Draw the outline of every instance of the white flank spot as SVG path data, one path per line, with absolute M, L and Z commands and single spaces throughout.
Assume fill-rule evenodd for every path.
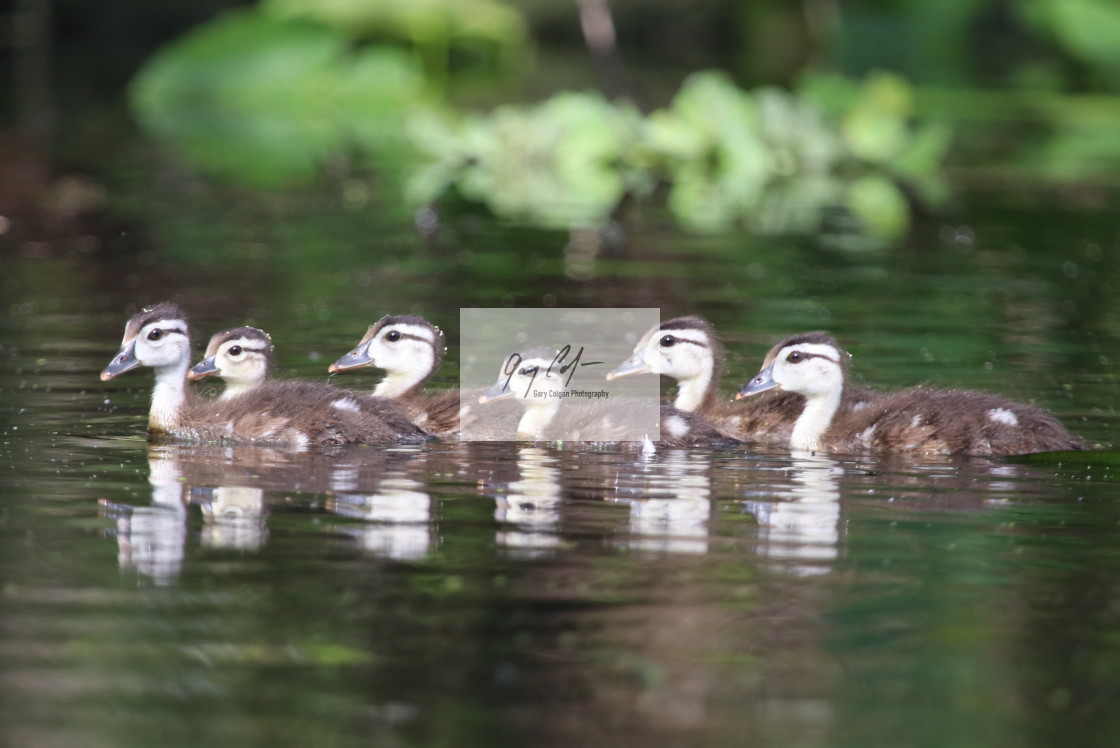
M 861 411 L 869 405 L 866 401 L 860 401 L 852 406 L 852 411 L 857 412 Z
M 665 420 L 666 429 L 671 436 L 675 438 L 682 438 L 688 433 L 689 429 L 688 425 L 680 416 L 671 416 Z
M 876 425 L 873 424 L 863 431 L 860 435 L 860 439 L 864 444 L 871 445 L 873 436 L 876 430 Z
M 352 412 L 359 412 L 360 409 L 358 405 L 353 399 L 347 398 L 342 398 L 331 403 L 331 406 L 337 409 Z
M 922 416 L 919 414 L 913 417 L 911 421 L 911 427 L 917 427 L 922 425 L 923 420 Z
M 1000 408 L 996 408 L 988 411 L 988 416 L 989 420 L 1011 426 L 1019 426 L 1018 417 L 1012 412 L 1006 409 Z

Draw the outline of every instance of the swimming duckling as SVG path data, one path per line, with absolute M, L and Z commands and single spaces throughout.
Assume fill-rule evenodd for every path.
M 567 376 L 556 363 L 556 351 L 539 347 L 512 356 L 519 356 L 514 369 L 508 358 L 500 373 L 498 380 L 479 400 L 483 403 L 515 398 L 521 402 L 525 412 L 516 427 L 516 438 L 543 441 L 583 441 L 606 442 L 635 439 L 636 424 L 649 423 L 655 418 L 660 418 L 660 432 L 657 447 L 729 447 L 739 442 L 720 433 L 696 414 L 689 413 L 645 399 L 625 398 L 604 401 L 593 404 L 574 403 L 556 394 L 567 391 Z
M 806 396 L 806 404 L 792 431 L 789 447 L 800 450 L 841 452 L 846 451 L 907 452 L 931 455 L 1006 455 L 1055 450 L 1086 450 L 1086 442 L 1071 434 L 1053 416 L 1039 408 L 989 394 L 970 391 L 950 391 L 919 387 L 873 397 L 870 401 L 856 401 L 848 394 L 846 384 L 849 356 L 827 332 L 812 332 L 789 336 L 769 351 L 759 375 L 742 389 L 737 397 L 745 397 L 777 387 Z
M 337 444 L 427 440 L 427 435 L 410 422 L 401 408 L 392 402 L 313 383 L 301 382 L 265 382 L 236 397 L 220 400 L 201 399 L 188 389 L 186 377 L 191 358 L 189 328 L 185 314 L 174 304 L 164 302 L 136 314 L 127 322 L 121 349 L 100 375 L 104 382 L 140 366 L 152 366 L 156 378 L 149 415 L 149 433 L 152 438 L 230 442 L 253 441 L 279 443 L 302 447 L 312 444 Z
M 778 391 L 738 404 L 719 394 L 720 371 L 724 358 L 723 348 L 713 328 L 707 321 L 695 316 L 687 316 L 668 320 L 649 330 L 638 342 L 631 357 L 607 374 L 607 380 L 647 373 L 659 374 L 677 380 L 678 391 L 673 404 L 677 410 L 696 414 L 713 425 L 719 432 L 739 440 L 783 443 L 788 440 L 793 424 L 804 405 L 804 397 L 795 393 Z
M 187 376 L 190 381 L 198 381 L 214 373 L 222 378 L 226 386 L 219 398 L 229 399 L 249 391 L 264 382 L 269 376 L 274 347 L 270 336 L 262 330 L 252 327 L 238 327 L 216 333 L 211 337 L 205 353 L 205 358 L 190 369 Z
M 384 369 L 388 375 L 374 388 L 373 395 L 398 401 L 415 423 L 436 436 L 446 437 L 459 434 L 461 417 L 469 412 L 471 403 L 461 403 L 459 389 L 453 389 L 431 394 L 422 391 L 423 385 L 439 367 L 446 349 L 444 333 L 422 317 L 407 315 L 386 315 L 371 326 L 356 347 L 328 367 L 331 373 L 367 366 Z

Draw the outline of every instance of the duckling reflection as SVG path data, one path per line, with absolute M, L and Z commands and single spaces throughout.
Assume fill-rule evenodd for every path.
M 826 457 L 803 452 L 792 460 L 792 477 L 795 484 L 785 491 L 778 491 L 778 501 L 749 500 L 744 503 L 744 510 L 755 516 L 760 525 L 758 551 L 768 558 L 782 561 L 781 567 L 799 576 L 805 576 L 828 573 L 838 553 L 840 506 L 839 478 L 844 470 L 834 461 Z
M 151 486 L 151 507 L 138 507 L 101 500 L 102 515 L 115 521 L 115 526 L 108 534 L 118 542 L 118 560 L 121 571 L 135 571 L 161 585 L 171 584 L 179 575 L 183 564 L 187 531 L 186 525 L 187 513 L 182 476 L 173 453 L 163 448 L 150 448 L 149 453 L 149 482 Z
M 634 477 L 634 486 L 619 485 L 616 499 L 630 506 L 630 535 L 625 542 L 630 548 L 665 553 L 704 554 L 708 549 L 709 522 L 711 517 L 711 486 L 709 473 L 710 457 L 687 450 L 670 450 L 659 460 L 645 459 L 641 469 L 646 475 Z M 627 492 L 638 492 L 642 498 L 624 498 Z
M 422 490 L 423 484 L 402 475 L 387 477 L 380 482 L 377 492 L 371 494 L 341 493 L 327 500 L 327 510 L 340 516 L 365 521 L 361 526 L 336 526 L 331 529 L 356 539 L 363 551 L 375 556 L 401 561 L 412 561 L 424 558 L 431 552 L 433 541 L 430 495 Z
M 561 543 L 558 533 L 562 496 L 558 460 L 544 449 L 536 447 L 521 447 L 518 451 L 517 464 L 521 478 L 506 485 L 506 494 L 496 496 L 495 519 L 503 525 L 496 538 L 498 544 L 508 549 L 516 556 L 530 558 L 550 556 Z
M 263 546 L 267 535 L 264 491 L 260 488 L 245 486 L 218 486 L 218 487 L 192 489 L 190 503 L 200 505 L 204 521 L 201 537 L 202 547 L 248 551 L 257 551 Z

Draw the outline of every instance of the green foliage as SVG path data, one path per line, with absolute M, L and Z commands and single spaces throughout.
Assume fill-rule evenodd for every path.
M 189 159 L 234 181 L 260 187 L 307 181 L 316 175 L 324 162 L 345 150 L 352 140 L 360 141 L 373 152 L 391 153 L 403 143 L 398 125 L 405 110 L 423 100 L 423 75 L 410 54 L 382 46 L 350 52 L 341 36 L 321 26 L 295 21 L 274 21 L 246 11 L 226 14 L 164 50 L 143 69 L 132 85 L 132 103 L 142 123 L 156 136 L 176 146 Z
M 133 103 L 143 125 L 195 163 L 226 178 L 255 187 L 295 185 L 313 180 L 325 164 L 357 155 L 412 207 L 438 200 L 449 190 L 506 218 L 552 229 L 602 224 L 626 197 L 647 198 L 661 181 L 668 185 L 668 208 L 684 228 L 709 234 L 741 226 L 768 233 L 813 232 L 827 209 L 844 208 L 856 219 L 871 243 L 889 243 L 906 234 L 910 207 L 899 183 L 934 183 L 949 142 L 944 130 L 914 128 L 911 86 L 896 75 L 874 74 L 861 85 L 837 79 L 811 81 L 803 94 L 770 87 L 746 92 L 720 71 L 690 75 L 667 107 L 644 116 L 629 104 L 612 102 L 594 93 L 561 93 L 533 106 L 504 105 L 484 114 L 460 114 L 438 103 L 449 66 L 431 65 L 431 49 L 445 50 L 468 37 L 508 50 L 525 42 L 523 26 L 507 7 L 485 0 L 453 5 L 433 0 L 374 4 L 349 0 L 267 0 L 259 10 L 227 13 L 160 52 L 133 81 Z M 409 45 L 368 43 L 373 38 L 409 41 Z M 938 190 L 914 189 L 931 200 Z
M 858 219 L 865 233 L 875 241 L 892 241 L 905 234 L 909 226 L 910 206 L 895 180 L 935 179 L 949 142 L 942 131 L 913 129 L 910 85 L 896 76 L 873 75 L 859 88 L 845 80 L 832 95 L 837 111 L 831 122 L 811 97 L 769 88 L 744 93 L 720 73 L 699 73 L 688 79 L 668 109 L 650 115 L 648 146 L 665 159 L 671 181 L 670 208 L 685 227 L 701 231 L 722 231 L 740 222 L 767 233 L 811 232 L 819 225 L 821 214 L 829 207 L 844 207 Z
M 410 132 L 427 165 L 413 172 L 407 196 L 417 204 L 434 200 L 451 187 L 467 199 L 486 204 L 497 215 L 551 227 L 594 226 L 607 218 L 626 194 L 644 198 L 659 179 L 669 184 L 668 205 L 675 218 L 689 230 L 710 233 L 745 225 L 768 234 L 815 231 L 826 208 L 848 208 L 872 242 L 894 241 L 908 230 L 910 207 L 895 179 L 934 176 L 939 168 L 948 140 L 916 134 L 910 123 L 909 88 L 901 79 L 879 75 L 853 91 L 844 116 L 830 123 L 811 100 L 775 88 L 745 92 L 721 72 L 703 72 L 689 77 L 669 106 L 644 118 L 629 105 L 609 103 L 597 94 L 560 94 L 534 107 L 501 106 L 487 115 L 457 118 L 420 111 L 410 122 Z M 891 171 L 892 160 L 910 153 L 905 170 Z
M 417 205 L 437 199 L 452 186 L 465 198 L 488 205 L 495 214 L 548 227 L 566 227 L 600 222 L 636 183 L 629 180 L 623 163 L 640 127 L 640 116 L 632 107 L 613 105 L 597 94 L 562 93 L 535 107 L 501 106 L 486 115 L 454 118 L 421 111 L 410 122 L 410 133 L 427 162 L 413 171 L 406 196 Z
M 668 200 L 672 211 L 686 226 L 695 230 L 708 231 L 725 228 L 737 217 L 757 206 L 771 168 L 770 160 L 760 136 L 754 102 L 722 73 L 701 73 L 688 78 L 668 110 L 656 111 L 648 118 L 647 147 L 663 158 L 672 184 Z
M 1113 0 L 1029 0 L 1021 6 L 1025 17 L 1041 31 L 1049 34 L 1069 53 L 1084 63 L 1101 70 L 1114 80 L 1120 79 L 1120 46 L 1117 42 L 1120 37 L 1120 6 Z
M 262 0 L 261 11 L 265 17 L 281 20 L 304 20 L 322 24 L 351 39 L 362 41 L 397 42 L 417 49 L 425 62 L 429 82 L 437 82 L 441 88 L 453 71 L 458 75 L 477 70 L 510 70 L 522 63 L 530 45 L 526 24 L 523 17 L 517 10 L 494 0 L 375 0 Z M 452 57 L 464 61 L 453 66 Z

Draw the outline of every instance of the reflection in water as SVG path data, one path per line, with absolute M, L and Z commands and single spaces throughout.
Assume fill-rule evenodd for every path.
M 389 477 L 381 480 L 376 493 L 368 494 L 347 493 L 337 495 L 327 501 L 327 509 L 337 515 L 362 520 L 369 523 L 359 527 L 349 526 L 332 528 L 337 531 L 355 538 L 364 551 L 376 556 L 405 561 L 422 559 L 430 553 L 433 542 L 431 527 L 431 498 L 420 483 L 408 477 Z
M 406 475 L 418 453 L 413 450 L 345 450 L 334 453 L 301 453 L 249 445 L 224 446 L 158 445 L 149 448 L 151 505 L 143 508 L 103 501 L 103 512 L 117 523 L 112 532 L 119 544 L 120 568 L 138 572 L 165 585 L 179 576 L 187 549 L 188 504 L 199 507 L 203 521 L 200 543 L 201 548 L 246 551 L 259 551 L 268 539 L 269 492 L 283 491 L 283 499 L 276 502 L 273 511 L 294 505 L 292 493 L 309 493 L 312 508 L 325 508 L 338 516 L 362 520 L 362 525 L 328 526 L 329 530 L 355 538 L 364 553 L 400 560 L 413 560 L 425 557 L 432 550 L 431 499 L 422 484 Z
M 187 531 L 186 524 L 187 511 L 184 499 L 184 488 L 178 463 L 173 454 L 153 447 L 149 452 L 149 479 L 152 495 L 151 507 L 136 507 L 102 501 L 103 514 L 115 521 L 115 528 L 110 532 L 117 538 L 119 566 L 123 570 L 134 571 L 161 584 L 169 583 L 179 576 L 182 565 Z
M 264 493 L 263 489 L 244 486 L 220 486 L 209 489 L 192 490 L 191 503 L 201 506 L 204 520 L 201 540 L 203 547 L 240 550 L 259 550 L 262 546 L 266 535 Z M 196 494 L 209 495 L 209 498 L 197 499 Z
M 708 549 L 708 525 L 711 513 L 710 455 L 683 450 L 670 450 L 659 460 L 648 459 L 635 469 L 645 474 L 633 477 L 634 488 L 642 494 L 640 498 L 620 498 L 630 509 L 630 535 L 626 542 L 629 547 L 646 551 L 673 553 L 704 554 Z
M 519 557 L 536 557 L 549 555 L 560 545 L 559 528 L 562 496 L 557 458 L 541 448 L 525 446 L 518 449 L 517 462 L 520 478 L 507 485 L 505 494 L 496 496 L 495 519 L 504 526 L 497 532 L 496 541 Z
M 768 558 L 798 562 L 784 568 L 798 575 L 827 574 L 838 552 L 840 509 L 840 479 L 844 471 L 837 463 L 825 456 L 796 451 L 791 462 L 793 485 L 778 492 L 779 501 L 752 500 L 744 502 L 744 510 L 755 516 L 760 525 L 758 551 Z

